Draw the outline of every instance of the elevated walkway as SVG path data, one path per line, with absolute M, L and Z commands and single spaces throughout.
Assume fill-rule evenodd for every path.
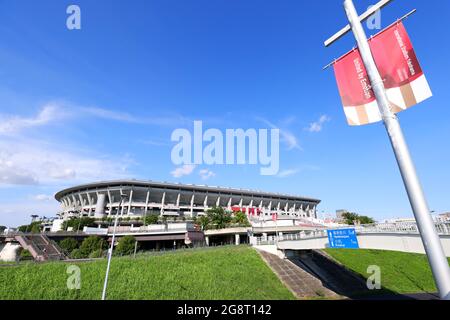
M 369 249 L 395 251 L 413 253 L 426 254 L 416 223 L 401 224 L 378 224 L 366 226 L 346 227 L 347 228 L 355 228 L 360 249 Z M 328 248 L 329 244 L 327 230 L 318 230 L 308 233 L 284 234 L 277 237 L 273 236 L 265 237 L 252 237 L 251 242 L 254 246 L 276 246 L 277 249 L 282 251 L 289 250 L 316 250 Z M 450 258 L 450 222 L 442 222 L 434 224 L 438 233 L 446 256 Z

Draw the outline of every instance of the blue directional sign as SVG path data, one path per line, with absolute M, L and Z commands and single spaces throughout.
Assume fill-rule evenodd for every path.
M 355 229 L 339 229 L 337 230 L 327 230 L 328 237 L 329 243 L 329 248 L 353 249 L 358 249 L 359 247 Z

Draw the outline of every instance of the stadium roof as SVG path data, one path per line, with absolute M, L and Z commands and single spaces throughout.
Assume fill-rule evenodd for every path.
M 130 179 L 128 180 L 124 180 L 102 181 L 75 186 L 60 191 L 55 194 L 55 199 L 59 201 L 63 196 L 69 193 L 85 191 L 91 189 L 101 189 L 131 186 L 142 187 L 148 187 L 177 190 L 181 191 L 202 192 L 227 193 L 238 194 L 246 196 L 256 195 L 264 197 L 280 198 L 284 199 L 304 201 L 320 203 L 320 200 L 308 197 L 279 193 L 267 192 L 256 190 L 231 188 L 225 187 L 202 185 L 186 184 L 166 182 L 159 182 L 148 180 L 147 181 L 141 180 Z

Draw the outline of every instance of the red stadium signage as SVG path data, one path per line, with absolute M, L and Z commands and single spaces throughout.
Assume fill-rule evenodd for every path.
M 392 111 L 397 113 L 407 109 L 423 101 L 432 96 L 430 88 L 421 68 L 408 35 L 402 23 L 400 22 L 383 31 L 369 40 L 369 44 L 378 69 L 383 80 L 386 91 Z M 358 49 L 354 49 L 336 61 L 334 65 L 335 74 L 346 117 L 349 125 L 355 126 L 378 122 L 382 120 L 374 93 L 360 54 Z

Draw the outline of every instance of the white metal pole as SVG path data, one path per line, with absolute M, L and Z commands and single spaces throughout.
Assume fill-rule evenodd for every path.
M 352 0 L 345 0 L 344 7 L 358 45 L 359 50 L 368 74 L 387 132 L 391 142 L 412 209 L 414 213 L 422 240 L 441 299 L 450 300 L 450 269 L 437 232 L 433 221 L 414 165 L 401 129 L 397 116 L 391 111 L 389 103 L 382 79 L 377 68 L 369 46 L 365 32 L 360 21 Z
M 115 221 L 113 229 L 113 234 L 112 239 L 111 246 L 108 251 L 108 259 L 106 272 L 103 290 L 102 295 L 102 300 L 106 300 L 106 293 L 108 282 L 109 273 L 112 256 L 114 246 L 116 229 L 118 221 L 119 214 L 120 208 L 122 204 L 122 198 L 121 198 L 118 209 L 116 214 Z

